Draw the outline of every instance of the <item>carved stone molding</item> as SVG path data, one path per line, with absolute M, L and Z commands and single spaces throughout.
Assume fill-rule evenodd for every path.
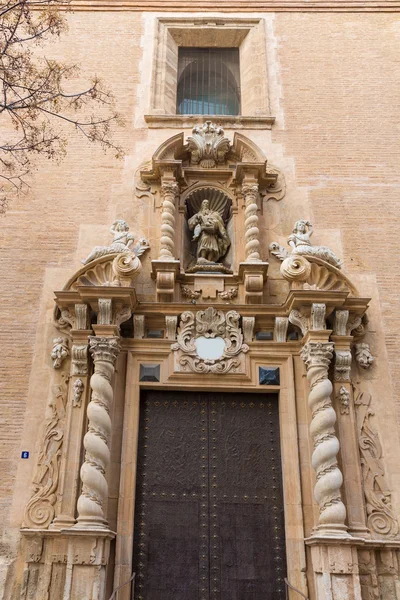
M 253 341 L 254 337 L 255 317 L 243 317 L 242 320 L 243 334 L 245 343 L 248 343 Z
M 350 350 L 335 350 L 334 380 L 336 382 L 349 382 L 350 378 L 352 359 L 352 355 Z
M 349 335 L 347 330 L 347 326 L 349 318 L 349 310 L 337 310 L 335 312 L 334 319 L 333 332 L 335 335 L 344 336 Z
M 341 536 L 347 536 L 345 524 L 346 510 L 341 498 L 340 488 L 343 482 L 343 477 L 338 465 L 337 456 L 339 449 L 339 442 L 335 434 L 336 413 L 332 405 L 331 398 L 333 387 L 328 378 L 328 370 L 333 353 L 333 344 L 329 342 L 319 342 L 309 341 L 302 349 L 301 356 L 306 365 L 308 381 L 310 385 L 309 406 L 312 412 L 312 419 L 310 430 L 314 445 L 314 449 L 312 457 L 312 465 L 316 472 L 316 484 L 314 490 L 314 495 L 319 505 L 320 511 L 318 533 Z
M 73 344 L 72 349 L 72 375 L 77 376 L 86 376 L 88 373 L 88 344 Z
M 133 317 L 134 331 L 134 339 L 143 339 L 145 334 L 145 316 L 143 315 L 139 315 L 135 314 Z
M 370 347 L 368 343 L 363 342 L 361 343 L 355 343 L 355 358 L 357 363 L 361 368 L 365 369 L 369 369 L 374 361 L 374 359 L 370 350 Z
M 338 391 L 337 395 L 336 397 L 339 402 L 340 406 L 340 410 L 341 414 L 349 414 L 350 400 L 350 393 L 348 389 L 344 386 L 342 385 Z
M 49 404 L 50 415 L 45 424 L 43 439 L 40 449 L 36 468 L 33 480 L 33 494 L 27 505 L 25 510 L 23 527 L 34 528 L 47 528 L 51 523 L 55 515 L 55 507 L 60 475 L 60 465 L 64 435 L 67 394 L 67 385 L 69 376 L 65 372 L 62 376 L 64 381 L 52 387 L 51 400 Z
M 84 389 L 84 385 L 83 380 L 79 378 L 74 381 L 73 388 L 73 407 L 80 407 L 81 405 L 82 396 Z
M 362 471 L 367 512 L 367 522 L 370 529 L 377 537 L 385 537 L 394 538 L 399 534 L 399 524 L 392 508 L 391 493 L 386 480 L 382 454 L 382 447 L 378 433 L 373 425 L 372 420 L 374 413 L 370 407 L 372 396 L 368 393 L 355 389 L 355 398 L 354 402 L 356 409 L 357 427 L 361 457 Z
M 54 369 L 59 369 L 70 354 L 68 343 L 68 338 L 58 337 L 53 339 L 53 345 L 51 353 L 51 358 L 53 361 L 53 365 Z
M 243 364 L 244 354 L 250 349 L 244 342 L 242 332 L 239 325 L 240 317 L 239 313 L 233 310 L 225 313 L 212 307 L 194 313 L 189 311 L 182 313 L 178 330 L 177 343 L 171 347 L 175 354 L 175 362 L 176 370 L 183 372 L 208 373 L 224 374 L 230 372 L 236 373 L 243 372 Z M 221 352 L 219 356 L 212 359 L 199 357 L 197 343 L 198 338 L 221 341 Z
M 327 329 L 325 320 L 326 312 L 326 305 L 323 303 L 311 303 L 311 309 L 306 307 L 300 309 L 293 309 L 289 315 L 289 322 L 300 328 L 303 336 L 310 330 L 313 331 L 319 331 Z
M 82 491 L 77 503 L 78 517 L 77 527 L 102 528 L 107 527 L 103 507 L 104 502 L 108 494 L 108 486 L 105 474 L 110 461 L 109 440 L 111 429 L 110 411 L 113 400 L 113 389 L 111 383 L 115 368 L 115 364 L 119 351 L 119 338 L 113 337 L 109 338 L 90 336 L 90 350 L 94 363 L 94 372 L 90 380 L 91 398 L 87 408 L 88 430 L 84 438 L 85 459 L 80 472 L 82 484 Z
M 206 121 L 203 125 L 196 125 L 192 131 L 192 136 L 187 138 L 188 148 L 190 155 L 190 160 L 192 165 L 198 165 L 206 169 L 214 168 L 219 164 L 224 164 L 226 156 L 230 149 L 230 141 L 225 137 L 223 128 L 214 124 L 210 121 Z
M 274 341 L 279 342 L 286 342 L 287 337 L 287 333 L 289 322 L 289 318 L 285 317 L 276 317 L 275 319 L 274 336 Z
M 224 300 L 230 301 L 237 297 L 238 295 L 238 289 L 237 287 L 233 287 L 229 289 L 224 291 L 219 291 L 218 293 L 219 297 L 223 299 Z
M 305 335 L 309 329 L 310 323 L 310 316 L 301 311 L 297 309 L 293 309 L 290 313 L 288 318 L 290 323 L 300 328 L 302 334 Z
M 192 300 L 196 300 L 201 296 L 202 290 L 194 290 L 187 286 L 183 285 L 181 285 L 181 292 L 183 297 Z
M 165 317 L 166 327 L 166 336 L 168 340 L 174 341 L 176 338 L 177 325 L 178 321 L 178 317 L 176 316 L 167 316 Z

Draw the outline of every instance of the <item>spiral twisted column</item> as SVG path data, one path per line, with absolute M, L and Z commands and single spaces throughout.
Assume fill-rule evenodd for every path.
M 179 190 L 178 184 L 172 180 L 162 181 L 161 192 L 163 198 L 162 211 L 162 217 L 159 260 L 174 260 L 175 248 L 175 228 L 176 200 Z
M 257 202 L 258 194 L 258 184 L 255 183 L 251 184 L 243 184 L 242 188 L 245 204 L 245 244 L 246 262 L 261 262 L 260 253 L 259 231 L 258 224 L 259 220 L 258 215 L 258 206 Z
M 316 484 L 314 490 L 314 496 L 318 503 L 320 511 L 317 535 L 326 535 L 344 537 L 348 536 L 345 524 L 346 514 L 346 509 L 342 501 L 340 491 L 343 481 L 343 476 L 338 466 L 337 457 L 339 449 L 339 441 L 335 434 L 336 413 L 332 405 L 331 396 L 333 388 L 332 384 L 328 378 L 328 370 L 333 354 L 334 347 L 333 343 L 308 341 L 302 349 L 301 356 L 306 366 L 310 390 L 308 401 L 312 414 L 312 420 L 310 430 L 314 446 L 312 458 L 312 465 L 316 473 Z
M 109 440 L 111 432 L 110 410 L 113 402 L 113 389 L 111 383 L 114 374 L 116 360 L 120 349 L 119 338 L 115 337 L 108 338 L 91 336 L 89 340 L 89 349 L 94 361 L 94 372 L 90 380 L 91 398 L 87 408 L 88 430 L 84 438 L 85 459 L 80 471 L 80 476 L 82 483 L 82 491 L 77 503 L 78 516 L 77 527 L 98 528 L 106 528 L 107 524 L 103 508 L 104 502 L 108 495 L 108 486 L 106 478 L 106 470 L 110 462 Z

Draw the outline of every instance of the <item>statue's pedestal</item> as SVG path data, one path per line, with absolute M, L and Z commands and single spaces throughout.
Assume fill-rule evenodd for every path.
M 269 262 L 242 262 L 239 266 L 239 281 L 244 282 L 245 294 L 245 304 L 261 304 L 263 297 L 263 290 L 267 277 Z
M 169 260 L 152 260 L 152 275 L 156 280 L 157 301 L 165 302 L 166 301 L 172 301 L 173 299 L 175 288 L 175 284 L 177 277 L 180 272 L 180 261 L 175 259 Z

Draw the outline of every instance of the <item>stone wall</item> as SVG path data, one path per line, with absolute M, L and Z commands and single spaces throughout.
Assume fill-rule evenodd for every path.
M 282 202 L 268 201 L 260 218 L 265 259 L 269 242 L 278 239 L 284 242 L 295 220 L 304 217 L 311 220 L 316 230 L 315 242 L 331 246 L 344 260 L 344 271 L 358 286 L 362 295 L 372 297 L 369 340 L 377 360 L 372 372 L 366 375 L 373 402 L 395 508 L 400 509 L 400 470 L 397 462 L 400 383 L 398 291 L 399 219 L 398 205 L 399 177 L 398 117 L 399 93 L 398 41 L 400 34 L 400 17 L 395 13 L 285 13 L 251 14 L 265 20 L 271 115 L 277 116 L 272 131 L 241 131 L 261 146 L 269 160 L 285 173 L 288 191 Z M 127 219 L 133 232 L 150 238 L 153 250 L 142 259 L 145 267 L 136 287 L 139 298 L 154 301 L 155 285 L 149 278 L 149 261 L 158 255 L 158 231 L 152 205 L 147 196 L 135 196 L 134 174 L 142 163 L 149 160 L 160 143 L 182 129 L 148 129 L 143 116 L 149 111 L 156 13 L 103 11 L 81 11 L 68 16 L 70 31 L 50 49 L 53 56 L 82 64 L 82 75 L 97 73 L 113 88 L 126 125 L 115 134 L 126 149 L 126 158 L 119 161 L 72 133 L 66 158 L 61 164 L 39 163 L 29 194 L 13 201 L 6 216 L 0 222 L 2 267 L 1 274 L 2 414 L 0 470 L 0 511 L 4 525 L 2 554 L 5 568 L 15 555 L 24 506 L 27 502 L 51 377 L 50 343 L 55 331 L 52 325 L 53 291 L 61 288 L 93 246 L 109 241 L 109 226 L 116 216 Z M 271 256 L 269 302 L 279 301 L 278 264 Z M 21 449 L 30 451 L 30 460 L 20 460 Z

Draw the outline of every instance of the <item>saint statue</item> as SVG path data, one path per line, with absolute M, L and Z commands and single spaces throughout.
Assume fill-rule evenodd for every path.
M 304 256 L 311 255 L 321 259 L 338 268 L 342 265 L 340 260 L 331 249 L 325 246 L 313 246 L 310 240 L 313 233 L 313 229 L 311 223 L 305 220 L 298 220 L 295 224 L 291 234 L 288 238 L 288 243 L 292 250 L 292 255 L 298 254 Z
M 189 229 L 195 233 L 191 241 L 197 242 L 197 264 L 208 263 L 217 263 L 226 253 L 230 245 L 230 240 L 226 231 L 222 217 L 218 212 L 214 211 L 209 208 L 209 200 L 206 199 L 202 201 L 200 210 L 188 220 Z

